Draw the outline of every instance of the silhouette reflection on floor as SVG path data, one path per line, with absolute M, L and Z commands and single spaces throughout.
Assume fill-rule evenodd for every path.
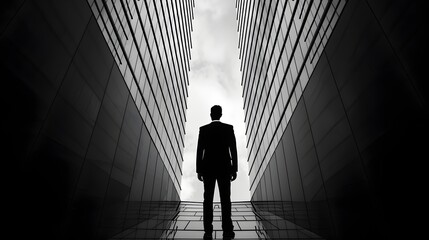
M 201 239 L 204 233 L 203 228 L 203 207 L 202 202 L 183 202 L 172 204 L 172 202 L 157 203 L 148 203 L 146 210 L 140 210 L 140 218 L 142 221 L 131 228 L 116 235 L 111 239 Z M 285 219 L 279 215 L 272 214 L 275 212 L 285 212 L 284 204 L 273 202 L 255 203 L 245 201 L 232 203 L 232 217 L 236 239 L 322 239 L 321 237 Z M 220 203 L 214 203 L 214 225 L 213 239 L 222 239 L 221 214 Z M 273 211 L 277 208 L 278 211 Z

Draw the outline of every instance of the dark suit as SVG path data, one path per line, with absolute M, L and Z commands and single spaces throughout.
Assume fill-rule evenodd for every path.
M 224 232 L 228 232 L 233 231 L 233 227 L 231 219 L 230 183 L 232 173 L 237 173 L 237 157 L 236 142 L 233 129 L 233 126 L 216 121 L 213 122 L 200 128 L 197 150 L 197 172 L 203 176 L 204 182 L 204 228 L 206 232 L 212 232 L 213 210 L 213 199 L 215 183 L 217 180 L 220 194 L 222 213 L 222 227 Z

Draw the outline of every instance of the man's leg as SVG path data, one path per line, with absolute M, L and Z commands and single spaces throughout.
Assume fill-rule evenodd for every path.
M 218 182 L 220 196 L 222 212 L 222 227 L 225 237 L 225 234 L 229 236 L 232 234 L 233 236 L 233 226 L 231 216 L 231 203 L 230 196 L 231 188 L 230 177 L 231 176 L 228 175 L 224 176 L 220 176 L 217 178 Z
M 216 178 L 212 176 L 203 176 L 204 188 L 204 194 L 203 211 L 204 229 L 205 233 L 210 234 L 212 233 L 213 229 L 213 224 L 212 226 L 213 218 L 213 199 L 215 187 Z

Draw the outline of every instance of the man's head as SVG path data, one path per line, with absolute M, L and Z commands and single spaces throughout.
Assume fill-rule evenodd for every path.
M 221 118 L 222 114 L 222 110 L 221 106 L 218 105 L 214 105 L 211 109 L 211 111 L 210 115 L 212 120 L 219 120 Z

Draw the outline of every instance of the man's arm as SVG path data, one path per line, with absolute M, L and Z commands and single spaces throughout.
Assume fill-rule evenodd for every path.
M 234 131 L 232 126 L 231 129 L 231 133 L 230 146 L 230 150 L 232 162 L 232 173 L 236 173 L 238 170 L 238 161 L 236 145 L 236 141 Z
M 204 151 L 203 145 L 204 147 L 203 140 L 204 142 L 203 135 L 201 128 L 200 128 L 197 147 L 196 165 L 196 171 L 198 174 L 198 178 L 201 182 L 202 180 L 202 172 L 203 168 L 202 163 Z

